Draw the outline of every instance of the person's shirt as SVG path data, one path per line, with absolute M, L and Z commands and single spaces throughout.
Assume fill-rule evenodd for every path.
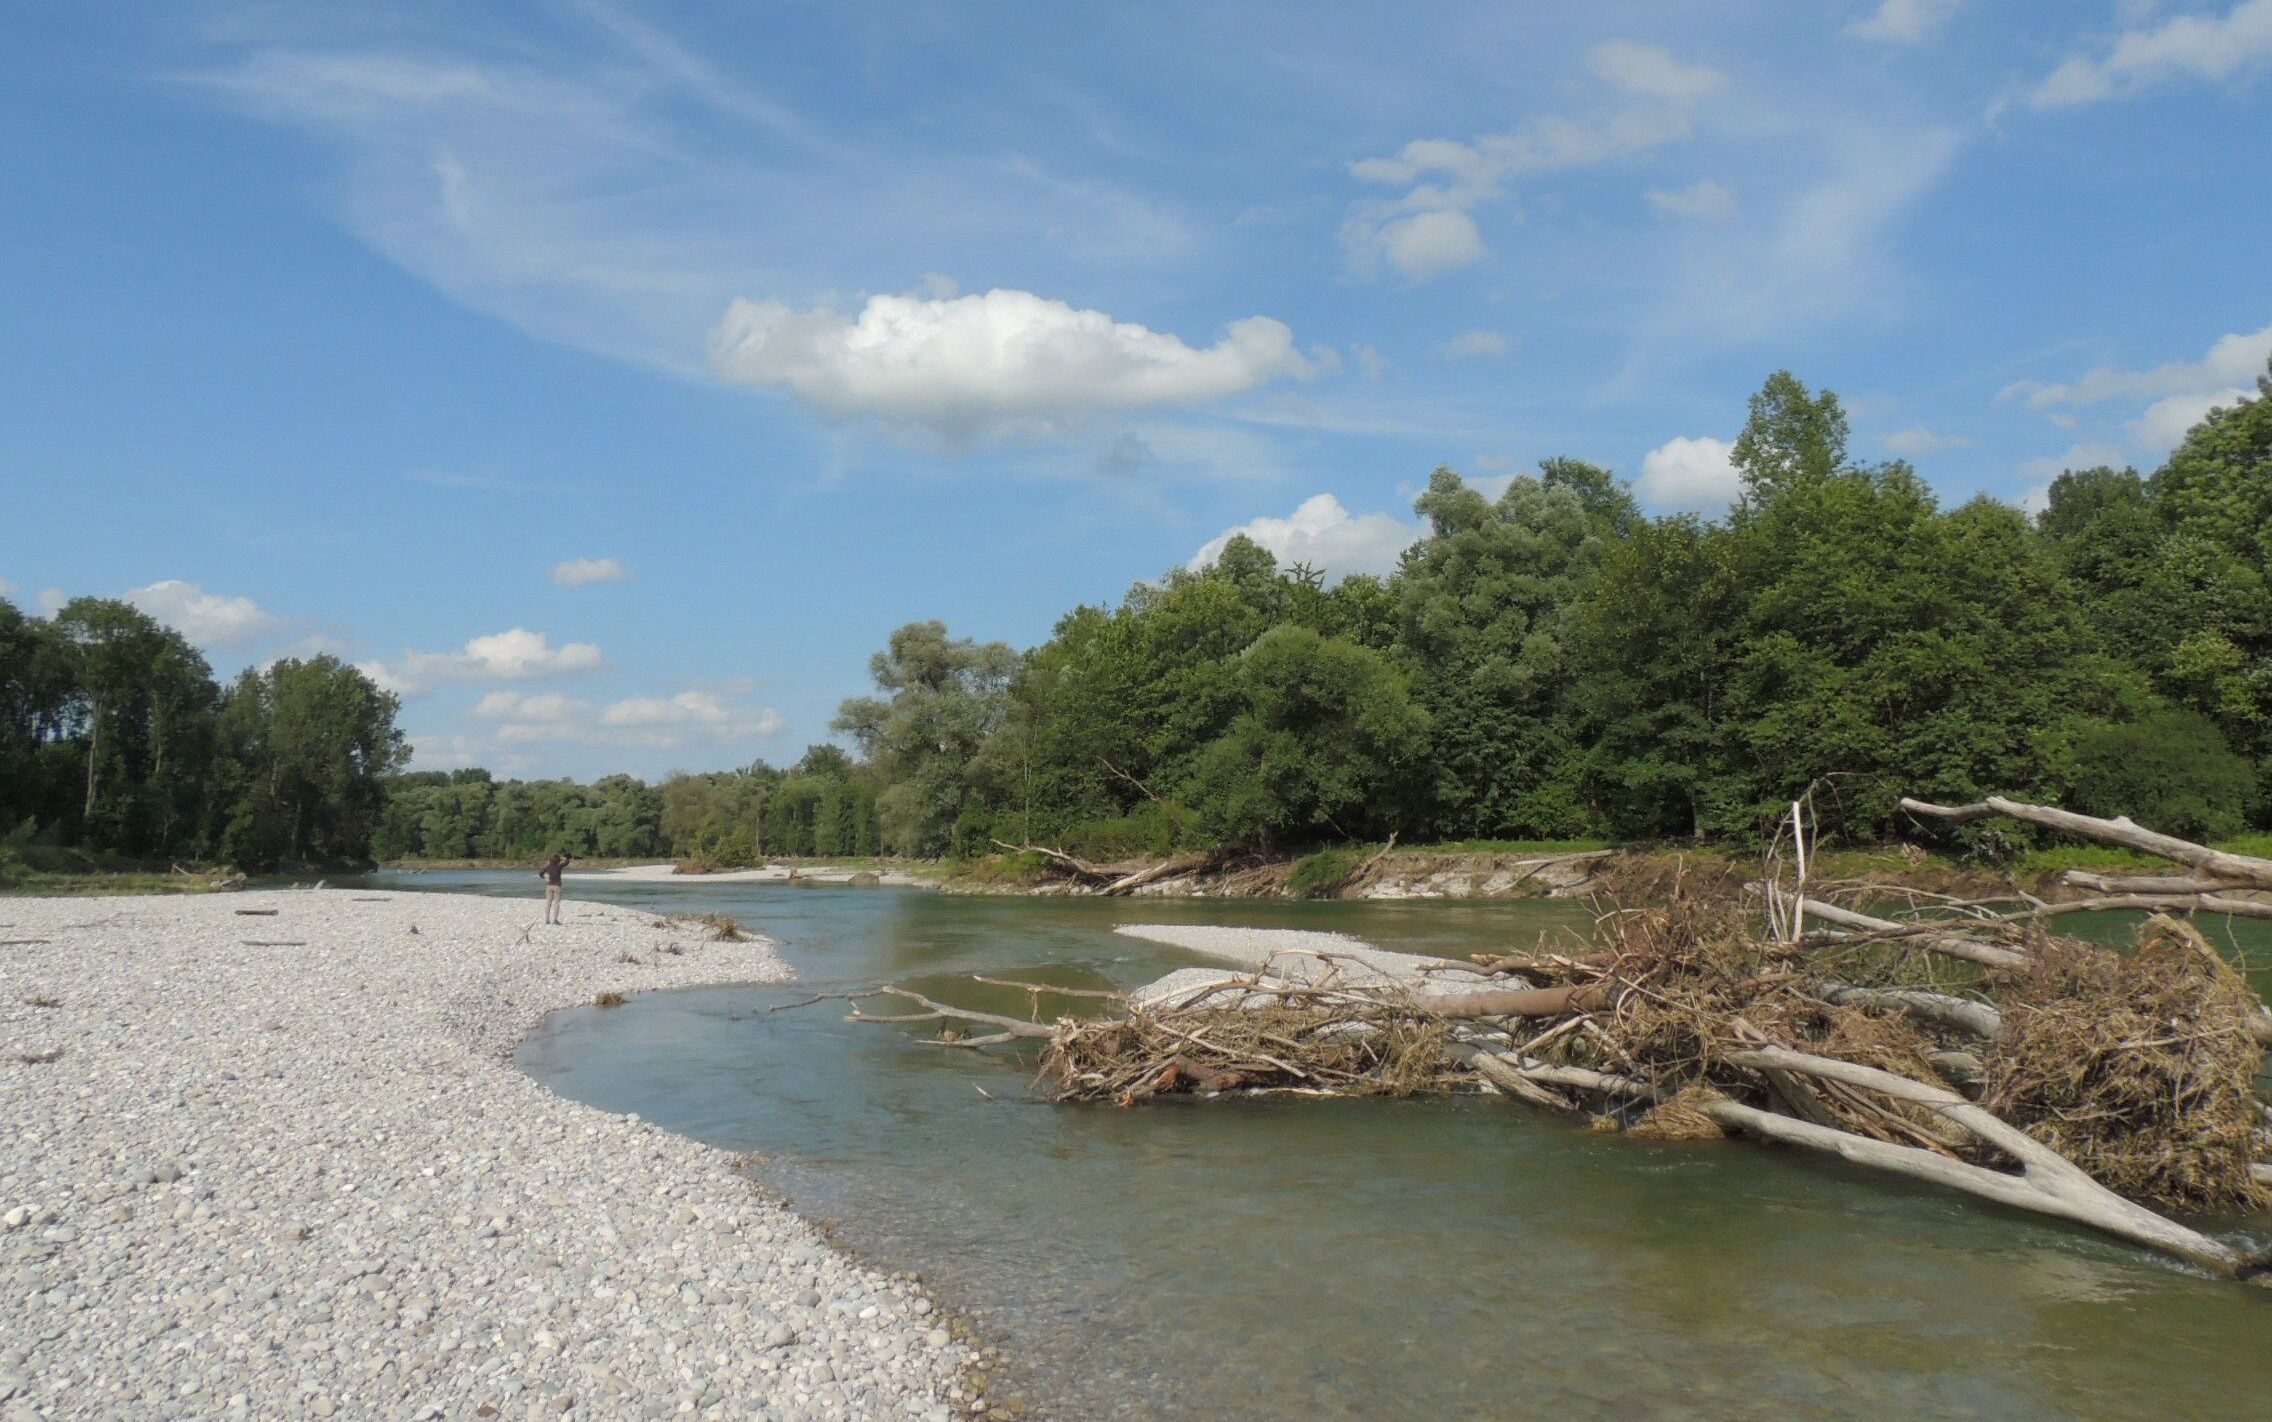
M 560 886 L 566 861 L 557 856 L 546 863 L 540 871 L 540 875 L 550 886 Z

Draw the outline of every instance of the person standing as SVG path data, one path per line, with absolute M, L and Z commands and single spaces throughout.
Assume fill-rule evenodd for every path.
M 538 873 L 545 883 L 545 924 L 556 925 L 563 923 L 561 908 L 562 898 L 562 877 L 564 869 L 572 860 L 573 856 L 555 852 Z

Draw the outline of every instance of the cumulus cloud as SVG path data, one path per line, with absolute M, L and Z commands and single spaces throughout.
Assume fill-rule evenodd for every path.
M 555 693 L 533 695 L 504 689 L 487 694 L 472 708 L 476 718 L 496 723 L 495 738 L 504 745 L 556 742 L 666 749 L 702 744 L 743 743 L 772 737 L 786 727 L 785 719 L 772 708 L 749 705 L 734 694 L 696 688 L 665 697 L 631 697 L 597 706 L 586 700 Z
M 171 578 L 129 591 L 124 599 L 160 622 L 174 628 L 193 644 L 205 648 L 236 649 L 274 640 L 289 627 L 288 620 L 265 610 L 249 597 L 232 597 L 206 592 L 195 584 Z
M 1946 449 L 1970 447 L 1972 441 L 1960 436 L 1943 435 L 1922 427 L 1911 427 L 1885 436 L 1882 442 L 1886 448 L 1898 454 L 1910 456 L 1920 456 Z
M 550 573 L 551 582 L 563 587 L 577 587 L 595 583 L 627 581 L 630 576 L 628 570 L 614 557 L 595 559 L 580 558 L 562 561 L 554 566 Z
M 1644 455 L 1641 475 L 1634 488 L 1643 503 L 1658 509 L 1712 513 L 1722 511 L 1742 495 L 1741 475 L 1731 462 L 1732 444 L 1712 437 L 1676 437 Z
M 2190 392 L 2165 397 L 2153 403 L 2125 426 L 2133 444 L 2141 451 L 2157 456 L 2166 454 L 2182 442 L 2187 433 L 2213 410 L 2228 407 L 2254 397 L 2257 393 L 2253 388 L 2234 387 L 2218 390 Z
M 2157 25 L 2124 31 L 2099 55 L 2072 55 L 2031 90 L 2027 100 L 2039 110 L 2072 107 L 2118 98 L 2161 83 L 2190 78 L 2225 82 L 2272 64 L 2272 0 L 2245 0 L 2222 15 L 2187 14 L 2174 16 Z
M 2074 444 L 2062 454 L 2026 460 L 2019 465 L 2018 472 L 2024 478 L 2048 487 L 2049 482 L 2063 472 L 2103 467 L 2123 468 L 2128 462 L 2123 449 L 2108 443 L 2087 441 Z
M 1383 222 L 1370 236 L 1384 261 L 1412 282 L 1425 282 L 1476 263 L 1488 254 L 1475 221 L 1466 212 L 1446 207 L 1412 213 Z
M 1871 15 L 1850 24 L 1847 32 L 1861 38 L 1897 44 L 1916 44 L 1935 36 L 1964 4 L 1967 0 L 1884 0 Z
M 1725 222 L 1736 215 L 1736 201 L 1732 191 L 1714 180 L 1703 179 L 1685 188 L 1676 190 L 1650 190 L 1646 195 L 1648 201 L 1658 210 L 1668 215 L 1712 222 Z
M 1215 345 L 1196 349 L 1175 336 L 1019 290 L 1001 289 L 960 297 L 873 296 L 855 318 L 827 308 L 799 310 L 774 301 L 736 300 L 712 336 L 712 364 L 722 379 L 784 390 L 829 416 L 927 428 L 951 438 L 1061 430 L 1094 415 L 1142 408 L 1198 404 L 1247 391 L 1282 377 L 1306 378 L 1316 370 L 1283 323 L 1260 315 L 1233 322 Z
M 473 638 L 455 652 L 406 652 L 398 659 L 363 662 L 358 667 L 381 688 L 402 695 L 417 695 L 442 684 L 517 681 L 564 675 L 594 669 L 601 664 L 601 649 L 595 644 L 572 642 L 553 648 L 546 634 L 517 627 L 507 631 Z
M 2217 340 L 2201 360 L 2171 362 L 2139 371 L 2100 366 L 2072 383 L 2017 382 L 2004 388 L 1999 399 L 2022 399 L 2029 407 L 2040 410 L 2128 399 L 2143 399 L 2241 387 L 2263 372 L 2272 356 L 2272 324 L 2251 332 L 2226 334 Z
M 1509 340 L 1499 331 L 1478 329 L 1462 333 L 1443 343 L 1438 349 L 1442 355 L 1455 359 L 1504 355 L 1509 349 Z
M 1282 567 L 1299 562 L 1319 569 L 1331 582 L 1358 572 L 1383 576 L 1395 569 L 1400 554 L 1421 536 L 1421 528 L 1384 513 L 1353 515 L 1331 493 L 1321 493 L 1306 500 L 1287 518 L 1263 516 L 1226 530 L 1207 542 L 1187 564 L 1196 571 L 1214 563 L 1234 536 L 1244 535 L 1274 553 Z

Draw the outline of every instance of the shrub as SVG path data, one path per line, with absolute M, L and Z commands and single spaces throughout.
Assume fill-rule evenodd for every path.
M 2090 722 L 2076 733 L 2073 748 L 2076 782 L 2072 808 L 2103 817 L 2127 815 L 2141 825 L 2161 832 L 2199 840 L 2227 838 L 2238 833 L 2255 785 L 2251 764 L 2232 750 L 2212 721 L 2197 712 L 2171 709 L 2155 712 L 2128 723 Z

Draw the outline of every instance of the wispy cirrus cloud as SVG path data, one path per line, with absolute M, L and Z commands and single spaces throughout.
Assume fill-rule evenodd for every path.
M 2096 52 L 2073 54 L 2028 91 L 2027 102 L 2036 109 L 2060 109 L 2119 99 L 2162 84 L 2191 79 L 2222 83 L 2272 68 L 2272 0 L 2244 0 L 2225 13 L 2188 13 L 2124 31 Z
M 1716 68 L 1684 61 L 1662 48 L 1617 39 L 1594 47 L 1587 55 L 1588 67 L 1609 96 L 1604 107 L 1584 116 L 1541 115 L 1505 132 L 1458 140 L 1431 137 L 1410 141 L 1393 155 L 1363 159 L 1349 165 L 1352 176 L 1369 184 L 1407 188 L 1400 197 L 1363 200 L 1353 206 L 1342 226 L 1342 244 L 1351 269 L 1361 276 L 1377 276 L 1385 269 L 1413 282 L 1426 282 L 1477 263 L 1490 254 L 1473 211 L 1502 196 L 1515 179 L 1590 167 L 1647 152 L 1691 136 L 1694 108 L 1726 87 L 1726 76 Z

